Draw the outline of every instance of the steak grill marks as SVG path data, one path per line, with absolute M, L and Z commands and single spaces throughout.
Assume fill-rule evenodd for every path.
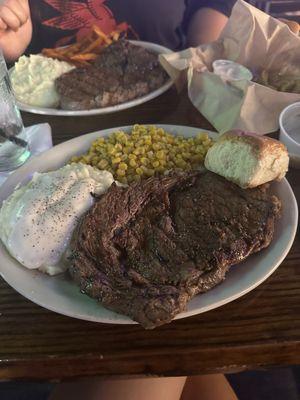
M 279 216 L 280 203 L 277 198 L 268 194 L 268 184 L 254 189 L 244 190 L 215 174 L 208 172 L 193 172 L 149 179 L 125 188 L 114 185 L 104 195 L 99 198 L 93 208 L 83 217 L 72 242 L 73 260 L 70 269 L 71 275 L 85 293 L 99 300 L 107 308 L 129 316 L 147 328 L 152 328 L 171 321 L 177 314 L 186 309 L 187 302 L 196 294 L 205 292 L 221 282 L 230 266 L 238 263 L 252 253 L 268 246 L 273 236 L 275 219 Z
M 136 46 L 125 40 L 119 40 L 104 49 L 91 67 L 83 68 L 76 68 L 64 74 L 56 80 L 56 88 L 60 96 L 61 108 L 71 110 L 81 110 L 111 106 L 135 99 L 157 89 L 163 85 L 167 79 L 167 75 L 159 63 L 157 54 L 152 53 L 140 46 Z

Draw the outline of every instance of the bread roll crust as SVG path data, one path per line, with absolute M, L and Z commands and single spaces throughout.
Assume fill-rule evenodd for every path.
M 233 130 L 225 133 L 218 139 L 218 143 L 225 140 L 237 141 L 242 140 L 242 141 L 251 145 L 253 152 L 260 158 L 262 158 L 265 152 L 287 152 L 286 146 L 278 140 L 265 136 L 261 136 L 251 132 L 245 132 L 241 130 Z
M 206 156 L 205 163 L 206 168 L 214 172 L 219 174 L 245 188 L 255 187 L 272 180 L 281 180 L 285 175 L 288 168 L 288 153 L 285 145 L 277 140 L 264 136 L 260 136 L 251 132 L 246 132 L 239 130 L 232 130 L 220 136 L 215 145 L 210 148 Z M 241 165 L 241 160 L 237 160 L 238 152 L 239 148 L 243 152 L 246 165 L 251 165 L 251 167 L 245 174 L 245 168 L 243 169 Z M 230 155 L 230 148 L 232 148 L 232 155 Z

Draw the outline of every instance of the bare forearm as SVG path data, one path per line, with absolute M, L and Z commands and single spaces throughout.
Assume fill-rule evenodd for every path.
M 31 40 L 32 34 L 32 24 L 30 18 L 23 26 L 19 28 L 16 32 L 12 30 L 0 32 L 0 48 L 2 49 L 5 59 L 10 62 L 15 60 L 22 55 L 29 44 Z
M 210 8 L 201 8 L 194 14 L 190 22 L 187 32 L 187 44 L 194 47 L 206 43 L 210 43 L 218 39 L 221 32 L 228 21 L 228 17 L 220 12 Z

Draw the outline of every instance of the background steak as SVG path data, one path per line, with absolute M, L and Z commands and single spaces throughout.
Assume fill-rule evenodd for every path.
M 167 79 L 167 75 L 158 62 L 157 54 L 152 53 L 142 47 L 136 46 L 125 40 L 119 40 L 103 50 L 98 58 L 92 66 L 85 68 L 76 68 L 64 74 L 56 80 L 56 88 L 60 96 L 61 108 L 71 110 L 79 110 L 106 107 L 125 102 L 142 96 L 162 86 Z
M 222 281 L 229 266 L 238 263 L 250 254 L 268 246 L 273 236 L 275 220 L 280 211 L 280 203 L 277 198 L 268 194 L 268 186 L 264 185 L 254 189 L 244 190 L 215 174 L 208 172 L 198 173 L 176 174 L 159 178 L 151 178 L 126 188 L 118 187 L 114 184 L 96 203 L 92 209 L 83 217 L 72 243 L 73 259 L 70 271 L 71 275 L 85 293 L 101 301 L 105 307 L 127 315 L 140 323 L 146 328 L 151 328 L 171 321 L 175 315 L 184 310 L 189 299 L 198 293 L 207 291 Z

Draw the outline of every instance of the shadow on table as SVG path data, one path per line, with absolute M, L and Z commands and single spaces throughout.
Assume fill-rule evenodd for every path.
M 300 400 L 300 366 L 291 368 L 279 368 L 266 371 L 251 371 L 235 374 L 228 375 L 228 378 L 240 400 Z M 18 382 L 4 382 L 0 384 L 0 400 L 46 400 L 55 384 L 46 383 Z

